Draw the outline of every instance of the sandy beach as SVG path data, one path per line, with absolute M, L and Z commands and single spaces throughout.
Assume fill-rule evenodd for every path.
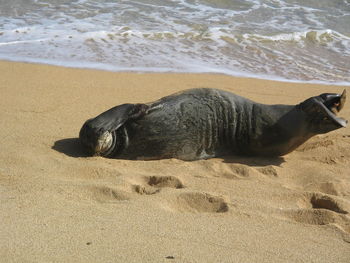
M 258 102 L 270 104 L 296 104 L 310 97 L 326 92 L 341 93 L 345 87 L 308 84 L 287 83 L 210 74 L 159 74 L 117 73 L 0 61 L 0 70 L 0 262 L 242 262 L 350 262 L 350 130 L 346 128 L 312 138 L 295 151 L 281 158 L 249 158 L 236 156 L 189 162 L 173 159 L 150 161 L 130 161 L 86 156 L 77 141 L 78 133 L 84 121 L 118 104 L 148 102 L 181 90 L 199 87 L 217 88 L 230 91 Z M 350 120 L 349 101 L 339 115 Z

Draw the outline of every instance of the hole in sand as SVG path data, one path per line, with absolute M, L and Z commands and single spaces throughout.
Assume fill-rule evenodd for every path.
M 184 188 L 184 186 L 182 182 L 177 178 L 172 176 L 152 176 L 148 178 L 148 183 L 150 186 L 163 187 L 167 187 L 179 189 L 180 188 Z
M 150 187 L 139 185 L 134 185 L 133 188 L 133 190 L 137 193 L 141 195 L 152 195 L 157 193 L 161 190 L 159 189 L 155 189 L 157 188 Z
M 347 214 L 348 212 L 342 208 L 338 202 L 333 198 L 329 196 L 325 195 L 323 195 L 321 196 L 316 194 L 312 196 L 310 201 L 312 205 L 312 208 L 317 209 L 325 209 L 333 211 L 338 213 Z
M 223 198 L 215 196 L 205 193 L 184 193 L 179 195 L 177 200 L 178 210 L 182 211 L 199 212 L 220 213 L 227 212 L 229 209 L 228 205 Z

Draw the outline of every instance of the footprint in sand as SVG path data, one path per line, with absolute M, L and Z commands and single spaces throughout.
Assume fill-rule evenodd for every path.
M 247 179 L 255 177 L 259 178 L 263 175 L 265 175 L 269 177 L 278 177 L 278 173 L 275 167 L 271 165 L 268 165 L 263 167 L 257 168 L 253 168 L 246 165 L 240 164 L 229 164 L 231 165 L 226 165 L 225 169 L 223 168 L 221 169 L 221 173 L 223 177 L 225 177 L 229 179 Z
M 161 188 L 166 188 L 164 187 L 179 189 L 184 187 L 183 183 L 177 178 L 173 176 L 151 176 L 146 178 L 145 182 L 146 181 L 144 185 L 134 185 L 133 188 L 136 193 L 141 194 L 151 195 L 160 192 Z
M 331 197 L 331 196 L 318 193 L 313 193 L 311 197 L 310 202 L 312 206 L 312 208 L 317 209 L 325 209 L 336 212 L 336 213 L 347 214 L 349 210 L 347 206 L 344 202 L 345 201 L 336 200 L 335 197 Z
M 335 226 L 339 229 L 346 233 L 350 233 L 350 219 L 348 215 L 350 210 L 350 204 L 346 201 L 334 196 L 327 195 L 322 193 L 306 193 L 304 197 L 300 203 L 300 209 L 295 209 L 284 211 L 285 215 L 296 222 L 317 225 L 326 225 L 331 224 Z
M 92 198 L 99 202 L 108 202 L 119 201 L 128 200 L 130 199 L 128 193 L 125 192 L 121 190 L 110 188 L 112 187 L 106 186 L 91 186 L 90 188 L 89 186 L 91 193 L 92 191 Z
M 176 210 L 182 212 L 190 212 L 211 213 L 221 213 L 226 212 L 230 209 L 228 205 L 222 197 L 214 196 L 210 194 L 206 193 L 194 192 L 186 192 L 188 193 L 183 193 L 177 196 L 175 203 L 172 207 Z
M 161 187 L 159 188 L 167 187 L 179 189 L 184 187 L 183 183 L 177 178 L 173 176 L 150 176 L 148 179 L 148 185 L 156 187 Z
M 306 191 L 310 191 L 323 192 L 321 193 L 337 196 L 346 197 L 350 197 L 350 186 L 347 182 L 339 181 L 337 182 L 317 182 L 310 184 L 306 185 L 305 188 Z
M 152 195 L 157 193 L 161 190 L 159 189 L 147 186 L 139 185 L 133 185 L 133 190 L 137 193 L 141 195 Z
M 256 169 L 261 173 L 265 175 L 274 177 L 278 177 L 278 173 L 276 169 L 271 165 L 269 165 L 264 167 L 258 168 Z
M 305 142 L 307 143 L 303 144 L 298 148 L 297 147 L 297 151 L 302 152 L 310 151 L 321 147 L 328 147 L 332 145 L 334 145 L 334 143 L 332 140 L 328 139 L 314 138 L 313 141 Z
M 252 170 L 249 166 L 240 164 L 228 164 L 230 165 L 225 164 L 223 165 L 221 165 L 220 169 L 217 169 L 217 171 L 220 171 L 220 175 L 228 179 L 248 179 L 251 175 Z
M 193 192 L 187 192 L 178 194 L 178 192 L 170 192 L 169 205 L 166 206 L 172 210 L 183 212 L 196 212 L 217 213 L 228 212 L 228 205 L 222 197 L 215 196 L 207 193 Z M 180 189 L 184 188 L 184 184 L 177 177 L 171 176 L 148 176 L 150 177 L 145 177 L 144 184 L 138 185 L 134 185 L 133 188 L 136 193 L 143 195 L 152 195 L 160 192 L 162 188 L 167 188 Z

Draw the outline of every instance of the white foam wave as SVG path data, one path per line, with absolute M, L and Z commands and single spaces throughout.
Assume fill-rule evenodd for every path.
M 309 41 L 317 42 L 321 43 L 337 41 L 350 41 L 350 37 L 348 37 L 338 32 L 336 32 L 330 29 L 326 29 L 324 30 L 313 30 L 300 32 L 284 33 L 275 35 L 267 36 L 262 35 L 258 34 L 244 34 L 243 36 L 245 39 L 262 41 L 260 40 L 277 41 L 292 41 L 296 42 L 308 40 Z
M 44 38 L 42 39 L 25 40 L 15 41 L 4 42 L 0 42 L 0 46 L 12 45 L 23 44 L 27 44 L 32 43 L 46 41 L 50 39 L 47 38 Z
M 100 1 L 84 0 L 70 1 L 52 0 L 39 0 L 32 2 L 22 0 L 24 14 L 11 12 L 11 3 L 7 2 L 6 10 L 0 5 L 0 58 L 20 58 L 25 61 L 94 68 L 117 71 L 132 70 L 136 71 L 211 72 L 268 78 L 299 79 L 304 81 L 349 82 L 350 39 L 343 23 L 335 23 L 327 17 L 346 15 L 347 10 L 335 9 L 323 10 L 306 0 L 306 4 L 292 4 L 284 0 L 270 1 L 249 0 L 245 1 L 180 0 L 160 1 L 156 0 L 124 1 Z

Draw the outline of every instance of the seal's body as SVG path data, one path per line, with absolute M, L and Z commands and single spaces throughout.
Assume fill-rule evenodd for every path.
M 257 103 L 232 93 L 220 90 L 203 88 L 184 91 L 147 104 L 125 104 L 115 107 L 88 121 L 84 124 L 80 132 L 80 141 L 95 155 L 128 159 L 151 159 L 174 158 L 185 160 L 195 160 L 231 154 L 278 156 L 289 153 L 312 136 L 346 126 L 346 121 L 336 116 L 335 111 L 339 111 L 345 103 L 345 91 L 343 95 L 335 94 L 324 94 L 309 99 L 297 105 L 266 105 Z

